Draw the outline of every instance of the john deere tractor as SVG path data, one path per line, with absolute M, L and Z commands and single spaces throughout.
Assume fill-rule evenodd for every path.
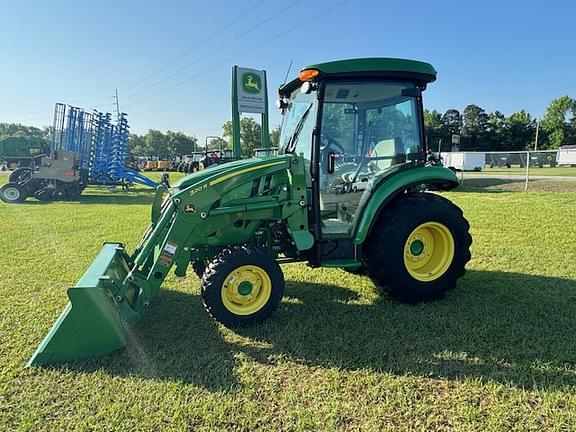
M 122 243 L 107 243 L 76 286 L 68 290 L 69 304 L 28 363 L 38 365 L 104 355 L 127 344 L 127 331 L 149 308 L 172 267 L 181 278 L 191 266 L 201 278 L 201 295 L 205 308 L 213 318 L 229 328 L 263 322 L 277 308 L 284 294 L 283 263 L 306 262 L 311 268 L 330 267 L 368 274 L 377 288 L 402 301 L 413 303 L 438 299 L 455 287 L 470 257 L 469 226 L 458 207 L 433 191 L 447 191 L 459 185 L 456 176 L 447 168 L 426 165 L 426 143 L 423 119 L 422 92 L 436 77 L 436 70 L 427 63 L 400 59 L 370 58 L 323 63 L 304 68 L 297 78 L 280 87 L 277 105 L 284 115 L 278 156 L 235 161 L 186 176 L 171 188 L 159 186 L 151 212 L 151 222 L 135 250 L 130 254 Z

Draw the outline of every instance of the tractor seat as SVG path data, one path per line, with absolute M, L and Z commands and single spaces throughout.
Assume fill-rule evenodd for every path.
M 379 141 L 372 150 L 371 157 L 377 158 L 378 157 L 396 157 L 396 155 L 404 153 L 404 148 L 400 138 L 393 138 Z M 369 167 L 376 173 L 386 170 L 397 163 L 395 158 L 390 159 L 376 160 L 369 162 Z
M 337 219 L 332 218 L 330 219 L 322 219 L 322 234 L 324 238 L 328 238 L 341 236 L 350 232 L 352 224 L 341 221 Z

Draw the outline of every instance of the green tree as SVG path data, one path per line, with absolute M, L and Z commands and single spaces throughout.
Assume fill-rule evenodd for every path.
M 161 131 L 157 130 L 150 129 L 145 136 L 145 144 L 146 150 L 150 153 L 147 155 L 152 156 L 167 157 L 169 154 L 166 137 L 164 135 Z
M 462 128 L 463 146 L 467 151 L 474 150 L 489 150 L 492 143 L 489 132 L 489 117 L 485 110 L 478 106 L 473 104 L 471 104 L 465 107 L 462 118 Z
M 507 132 L 508 125 L 506 115 L 497 110 L 488 114 L 488 121 L 485 134 L 485 143 L 484 150 L 490 150 L 495 151 L 506 150 Z
M 429 147 L 434 151 L 440 148 L 441 151 L 449 150 L 450 137 L 450 133 L 447 126 L 444 123 L 442 115 L 436 110 L 428 111 L 430 110 L 424 110 L 424 120 Z
M 0 123 L 0 138 L 7 137 L 19 137 L 36 138 L 40 139 L 46 143 L 49 143 L 51 140 L 51 128 L 42 128 L 42 129 L 32 126 L 28 126 L 20 124 L 14 123 Z
M 575 123 L 576 111 L 576 100 L 568 96 L 563 96 L 551 101 L 547 108 L 542 124 L 542 129 L 545 134 L 546 139 L 542 145 L 548 148 L 557 148 L 565 144 L 570 144 L 567 139 L 572 139 L 576 134 L 573 128 Z
M 216 138 L 212 138 L 208 143 L 208 150 L 220 150 L 229 149 L 229 143 L 225 140 L 222 138 L 218 137 Z
M 448 130 L 450 135 L 457 134 L 461 133 L 462 123 L 462 119 L 461 115 L 459 111 L 455 109 L 449 109 L 442 115 L 442 121 L 445 126 Z
M 529 113 L 524 110 L 522 110 L 512 114 L 506 118 L 506 125 L 504 139 L 506 150 L 522 150 L 533 149 L 535 137 L 535 122 Z
M 181 132 L 168 131 L 166 134 L 166 142 L 168 153 L 168 155 L 172 157 L 191 153 L 195 150 L 196 146 L 196 138 L 188 136 Z
M 273 147 L 278 147 L 279 145 L 280 136 L 281 130 L 280 126 L 275 126 L 270 133 L 270 146 Z
M 150 154 L 146 146 L 145 136 L 133 133 L 129 133 L 128 144 L 129 151 L 132 155 L 137 156 L 144 156 Z
M 256 122 L 253 118 L 247 117 L 243 117 L 240 121 L 241 154 L 245 157 L 250 157 L 253 153 L 253 149 L 262 147 L 261 137 L 262 133 L 261 125 Z M 223 126 L 223 135 L 227 140 L 228 142 L 232 142 L 232 121 L 227 121 Z

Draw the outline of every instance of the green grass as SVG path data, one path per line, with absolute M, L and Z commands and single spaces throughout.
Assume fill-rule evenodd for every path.
M 145 191 L 125 193 L 91 189 L 78 202 L 41 204 L 33 201 L 19 205 L 0 204 L 0 430 L 144 430 L 479 430 L 572 430 L 576 429 L 576 234 L 572 222 L 576 209 L 576 194 L 454 192 L 445 195 L 462 207 L 471 224 L 474 240 L 472 261 L 458 288 L 437 303 L 409 306 L 375 294 L 370 280 L 335 269 L 312 270 L 301 264 L 284 266 L 287 285 L 282 305 L 269 321 L 256 327 L 234 332 L 217 325 L 202 309 L 197 278 L 191 274 L 183 281 L 169 276 L 146 319 L 137 327 L 129 348 L 100 359 L 76 363 L 65 368 L 24 369 L 24 364 L 66 304 L 65 288 L 76 283 L 105 240 L 120 240 L 133 249 L 148 222 L 152 193 Z

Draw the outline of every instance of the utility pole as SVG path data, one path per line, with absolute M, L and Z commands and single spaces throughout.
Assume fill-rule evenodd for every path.
M 537 118 L 536 125 L 535 143 L 534 149 L 535 151 L 537 150 L 538 142 L 539 132 L 540 122 L 540 118 Z
M 120 111 L 119 106 L 118 91 L 119 90 L 115 89 L 115 99 L 116 103 L 117 121 L 121 120 L 120 119 Z

